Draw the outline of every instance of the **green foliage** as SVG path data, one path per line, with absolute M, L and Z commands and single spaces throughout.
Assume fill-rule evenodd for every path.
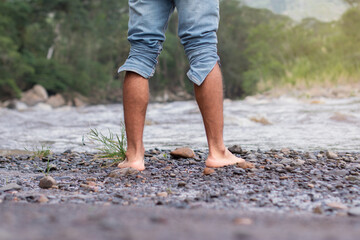
M 97 148 L 101 153 L 101 158 L 110 158 L 114 160 L 114 162 L 124 161 L 126 157 L 126 142 L 125 129 L 122 125 L 121 135 L 116 134 L 112 133 L 109 129 L 109 135 L 107 136 L 100 132 L 96 129 L 90 129 L 90 131 L 88 135 L 88 138 L 96 143 L 101 145 L 101 146 Z

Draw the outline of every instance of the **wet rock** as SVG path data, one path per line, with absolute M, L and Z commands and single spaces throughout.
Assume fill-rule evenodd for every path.
M 22 94 L 21 101 L 25 103 L 25 104 L 29 106 L 33 106 L 37 104 L 37 103 L 44 102 L 48 99 L 48 95 L 46 89 L 40 85 L 35 85 L 33 88 L 27 91 Z
M 109 175 L 108 176 L 108 177 L 115 178 L 120 178 L 125 176 L 129 176 L 133 175 L 134 176 L 140 173 L 141 172 L 133 168 L 121 168 L 119 169 L 118 169 L 111 171 Z
M 171 155 L 176 158 L 194 158 L 195 156 L 195 154 L 193 150 L 189 148 L 178 148 L 170 152 Z
M 352 208 L 348 210 L 348 214 L 349 216 L 360 217 L 360 207 L 354 207 L 356 208 Z
M 17 190 L 21 190 L 22 188 L 21 186 L 15 183 L 12 183 L 8 184 L 0 188 L 0 192 L 10 191 Z
M 236 154 L 242 154 L 243 152 L 242 148 L 238 145 L 233 145 L 232 147 L 228 148 L 229 151 Z
M 216 172 L 215 171 L 215 170 L 211 168 L 206 167 L 203 172 L 204 175 L 210 175 Z
M 50 176 L 46 176 L 42 178 L 39 183 L 39 187 L 44 189 L 48 189 L 51 188 L 56 185 L 56 183 L 55 179 Z

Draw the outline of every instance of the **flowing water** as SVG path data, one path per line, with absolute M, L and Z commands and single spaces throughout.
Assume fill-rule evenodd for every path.
M 224 116 L 225 122 L 224 139 L 227 146 L 238 144 L 247 149 L 278 149 L 286 147 L 304 151 L 329 149 L 341 151 L 360 151 L 360 98 L 334 99 L 323 99 L 315 101 L 290 98 L 276 98 L 272 99 L 249 97 L 245 100 L 237 101 L 224 100 Z M 45 145 L 55 152 L 69 150 L 94 152 L 96 145 L 88 140 L 86 136 L 90 129 L 94 128 L 106 134 L 109 130 L 116 133 L 120 133 L 120 124 L 123 119 L 122 105 L 118 104 L 111 105 L 99 105 L 80 108 L 66 107 L 50 110 L 29 109 L 24 111 L 19 111 L 7 109 L 0 109 L 0 149 L 38 149 Z M 200 113 L 194 100 L 168 103 L 153 103 L 149 105 L 144 135 L 145 148 L 173 149 L 174 147 L 187 146 L 197 149 L 206 149 L 206 137 Z

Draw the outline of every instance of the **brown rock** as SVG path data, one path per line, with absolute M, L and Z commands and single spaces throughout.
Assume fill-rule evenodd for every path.
M 57 95 L 50 96 L 46 103 L 50 105 L 51 107 L 55 108 L 63 106 L 67 103 L 66 102 L 64 98 L 61 94 L 55 94 Z
M 204 175 L 210 175 L 216 172 L 215 171 L 215 170 L 211 168 L 206 167 L 203 172 Z
M 30 106 L 33 106 L 37 104 L 37 103 L 44 102 L 48 99 L 48 95 L 46 90 L 45 89 L 45 88 L 40 85 L 35 85 L 33 88 L 27 91 L 22 94 L 21 101 Z
M 177 158 L 194 158 L 195 156 L 195 154 L 193 150 L 189 148 L 178 148 L 169 153 L 174 157 Z
M 79 94 L 76 94 L 78 95 L 74 97 L 73 100 L 74 106 L 78 107 L 82 107 L 87 105 L 89 101 L 87 97 L 86 99 L 86 97 Z
M 238 168 L 239 167 L 244 169 L 248 169 L 255 168 L 255 165 L 249 162 L 245 161 L 244 162 L 240 162 L 236 164 Z
M 44 177 L 40 180 L 39 187 L 44 189 L 48 189 L 56 185 L 56 183 L 55 179 L 50 176 L 46 176 Z

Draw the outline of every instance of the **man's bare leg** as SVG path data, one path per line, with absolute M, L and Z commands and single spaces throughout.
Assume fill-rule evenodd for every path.
M 225 147 L 223 140 L 223 127 L 224 123 L 223 116 L 223 88 L 221 71 L 219 66 L 217 63 L 213 70 L 209 74 L 201 86 L 194 85 L 196 99 L 200 109 L 203 119 L 209 147 L 209 154 L 206 163 L 206 167 L 222 167 L 239 163 L 245 162 L 245 160 L 234 155 Z
M 126 168 L 130 167 L 141 171 L 145 169 L 144 162 L 144 153 L 145 151 L 143 143 L 143 134 L 146 112 L 147 107 L 149 99 L 149 89 L 148 80 L 133 72 L 126 72 L 123 87 L 123 97 L 124 115 L 126 132 L 127 140 L 127 145 L 126 160 L 118 165 L 119 168 Z

